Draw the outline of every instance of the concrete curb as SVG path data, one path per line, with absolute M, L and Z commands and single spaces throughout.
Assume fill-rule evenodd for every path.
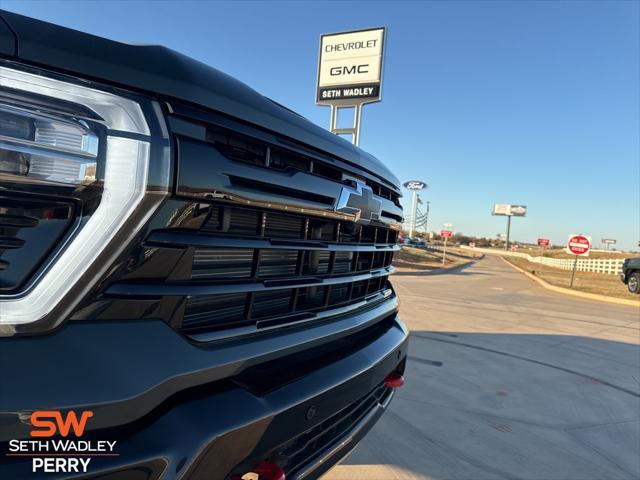
M 503 261 L 516 270 L 522 273 L 536 282 L 544 288 L 555 292 L 578 297 L 605 302 L 628 306 L 640 307 L 640 301 L 636 301 L 625 299 L 621 299 L 613 297 L 602 295 L 578 291 L 552 285 L 540 278 L 513 264 L 506 260 L 504 257 L 500 256 Z

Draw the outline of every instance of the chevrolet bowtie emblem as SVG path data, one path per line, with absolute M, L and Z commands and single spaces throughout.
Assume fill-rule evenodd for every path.
M 371 188 L 361 183 L 356 183 L 356 187 L 343 187 L 335 209 L 336 212 L 354 215 L 356 216 L 356 221 L 361 221 L 361 223 L 368 223 L 372 220 L 379 220 L 381 211 L 381 201 L 375 199 Z

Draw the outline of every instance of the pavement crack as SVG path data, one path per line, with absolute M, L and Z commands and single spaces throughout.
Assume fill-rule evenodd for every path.
M 608 422 L 596 424 L 592 424 L 579 426 L 568 427 L 563 429 L 567 432 L 585 430 L 607 426 L 627 424 L 630 423 L 640 423 L 640 419 L 634 419 L 630 420 L 626 420 L 614 422 Z

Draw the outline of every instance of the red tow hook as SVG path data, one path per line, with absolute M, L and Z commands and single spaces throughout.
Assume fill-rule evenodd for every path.
M 259 480 L 286 480 L 286 476 L 284 470 L 277 466 L 277 465 L 267 461 L 261 461 L 252 471 L 245 474 L 241 477 L 238 478 L 241 480 L 254 480 L 257 473 Z
M 404 377 L 400 374 L 396 372 L 392 372 L 385 378 L 384 383 L 385 386 L 391 388 L 398 388 L 403 386 L 405 382 Z

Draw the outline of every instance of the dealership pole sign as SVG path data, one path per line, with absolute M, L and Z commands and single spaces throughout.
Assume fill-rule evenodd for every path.
M 409 225 L 409 237 L 412 237 L 414 230 L 416 226 L 417 208 L 417 192 L 428 188 L 427 183 L 419 180 L 410 180 L 403 183 L 403 187 L 411 191 L 412 193 L 412 200 L 411 215 Z
M 352 105 L 354 101 L 367 103 L 379 101 L 381 97 L 381 87 L 383 60 L 385 29 L 383 27 L 371 29 L 321 35 L 317 90 L 317 103 L 331 105 L 337 102 L 346 102 Z
M 381 95 L 385 32 L 385 27 L 367 29 L 321 35 L 316 92 L 316 104 L 331 106 L 331 117 L 330 128 L 333 134 L 353 134 L 353 142 L 358 146 L 362 105 L 380 101 Z M 355 108 L 353 127 L 338 128 L 338 112 L 339 108 Z
M 503 216 L 507 216 L 507 228 L 505 246 L 505 250 L 509 250 L 509 243 L 511 223 L 511 217 L 525 217 L 527 212 L 527 207 L 523 205 L 499 204 L 494 204 L 492 215 Z
M 527 211 L 527 207 L 523 205 L 499 204 L 495 204 L 491 215 L 506 216 L 515 216 L 522 217 L 526 216 Z

